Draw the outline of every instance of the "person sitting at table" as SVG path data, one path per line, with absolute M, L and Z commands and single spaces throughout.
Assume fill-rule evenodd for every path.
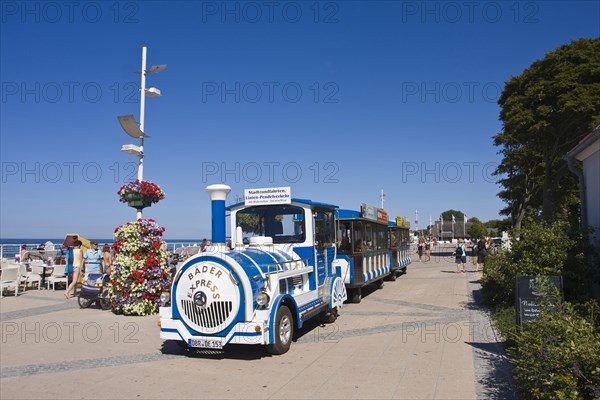
M 21 246 L 20 257 L 21 261 L 23 261 L 25 260 L 25 256 L 28 251 L 26 243 Z
M 88 275 L 91 273 L 101 273 L 101 265 L 103 257 L 102 252 L 98 248 L 98 242 L 94 240 L 90 242 L 91 248 L 86 251 L 83 257 L 86 261 L 86 267 L 85 274 Z
M 75 295 L 76 287 L 83 262 L 82 252 L 81 248 L 82 242 L 79 240 L 75 240 L 73 248 L 73 271 L 72 273 L 73 277 L 72 282 L 68 286 L 66 290 L 65 296 L 68 300 L 71 296 L 71 291 L 73 291 L 73 295 Z

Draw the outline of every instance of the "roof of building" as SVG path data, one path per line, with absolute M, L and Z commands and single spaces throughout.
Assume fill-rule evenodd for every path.
M 574 157 L 579 160 L 583 160 L 588 157 L 595 152 L 600 151 L 600 125 L 595 128 L 588 134 L 575 146 L 566 154 L 565 158 L 569 158 Z

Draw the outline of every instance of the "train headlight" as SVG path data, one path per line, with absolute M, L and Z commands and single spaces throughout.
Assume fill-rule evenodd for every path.
M 261 292 L 256 298 L 256 300 L 257 304 L 261 307 L 266 307 L 268 304 L 270 300 L 269 296 L 264 292 Z
M 161 305 L 165 306 L 170 304 L 170 292 L 166 292 L 166 291 L 161 293 L 160 298 Z

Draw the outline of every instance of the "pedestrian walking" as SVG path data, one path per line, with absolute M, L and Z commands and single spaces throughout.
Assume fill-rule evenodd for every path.
M 73 258 L 72 263 L 73 267 L 72 272 L 72 282 L 68 286 L 66 290 L 65 295 L 66 299 L 72 298 L 71 292 L 73 292 L 73 296 L 75 295 L 77 282 L 80 274 L 83 263 L 83 256 L 81 248 L 82 244 L 81 240 L 75 240 L 73 248 Z M 67 264 L 71 261 L 67 258 Z M 68 258 L 71 256 L 67 256 Z
M 490 247 L 490 245 L 489 240 L 488 240 L 483 236 L 481 236 L 476 246 L 477 250 L 477 254 L 476 271 L 480 271 L 480 263 L 483 266 L 488 251 Z
M 467 258 L 463 239 L 459 239 L 458 242 L 458 246 L 455 251 L 455 257 L 456 269 L 457 267 L 456 273 L 460 273 L 461 272 L 465 273 L 467 272 L 466 267 Z

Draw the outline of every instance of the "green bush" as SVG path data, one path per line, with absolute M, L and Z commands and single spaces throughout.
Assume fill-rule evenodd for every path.
M 542 312 L 539 320 L 526 324 L 524 328 L 512 336 L 517 346 L 507 350 L 513 364 L 514 380 L 522 398 L 545 399 L 600 399 L 600 353 L 598 349 L 600 342 L 600 335 L 594 323 L 598 313 L 598 303 L 588 303 L 583 307 L 586 311 L 586 317 L 579 315 L 571 304 L 565 303 L 554 309 L 545 308 Z
M 495 255 L 491 255 L 486 258 L 483 270 L 483 277 L 481 281 L 483 292 L 483 299 L 486 304 L 497 307 L 514 307 L 514 292 L 515 278 L 517 274 L 515 266 L 512 262 L 509 251 L 502 251 Z
M 484 301 L 490 306 L 507 306 L 514 305 L 514 293 L 515 279 L 517 275 L 533 275 L 538 276 L 563 275 L 565 281 L 566 293 L 573 296 L 582 292 L 581 286 L 585 286 L 584 279 L 586 275 L 584 258 L 578 250 L 579 242 L 571 238 L 570 227 L 566 221 L 556 221 L 551 224 L 541 221 L 532 220 L 522 229 L 520 239 L 512 241 L 512 248 L 488 257 L 484 266 L 484 275 L 482 279 L 482 285 L 484 293 Z
M 504 307 L 495 309 L 491 313 L 491 318 L 494 322 L 494 325 L 500 333 L 500 337 L 505 341 L 511 342 L 513 338 L 515 332 L 516 318 L 516 310 L 514 306 Z

